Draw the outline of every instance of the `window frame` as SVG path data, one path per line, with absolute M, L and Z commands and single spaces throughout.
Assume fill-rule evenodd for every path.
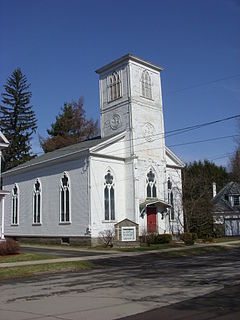
M 42 184 L 39 178 L 37 178 L 34 183 L 33 190 L 33 199 L 32 208 L 33 212 L 32 225 L 37 226 L 42 224 Z M 38 198 L 38 200 L 36 203 L 36 214 L 35 211 L 35 196 L 40 196 L 40 202 Z M 39 193 L 36 189 L 36 184 L 39 183 Z M 38 209 L 40 205 L 40 209 L 38 213 Z M 39 222 L 37 218 L 37 217 L 39 216 Z M 36 217 L 36 221 L 35 219 Z
M 153 100 L 152 87 L 152 82 L 151 77 L 148 70 L 146 70 L 146 69 L 142 71 L 141 80 L 140 82 L 141 86 L 141 96 L 149 100 Z
M 15 183 L 12 189 L 11 208 L 11 226 L 18 226 L 19 224 L 19 198 L 20 200 L 19 191 L 19 187 L 17 183 Z M 16 187 L 17 189 L 17 193 L 15 196 L 14 192 L 14 188 Z M 15 214 L 15 210 L 13 209 L 17 209 L 17 211 Z M 17 206 L 15 203 L 17 199 Z
M 232 200 L 233 206 L 239 206 L 240 204 L 240 195 L 239 195 L 235 194 L 237 195 L 232 195 Z M 236 202 L 237 199 L 237 204 Z
M 59 193 L 59 224 L 70 224 L 72 223 L 71 216 L 71 188 L 70 177 L 68 173 L 66 172 L 64 172 L 61 176 L 60 180 Z M 63 214 L 64 218 L 62 221 L 62 190 L 64 193 L 64 210 Z M 67 200 L 66 196 L 67 190 L 69 195 L 68 202 L 68 214 L 69 216 L 67 221 L 66 217 L 67 215 L 66 206 Z M 64 177 L 65 175 L 67 178 L 68 185 L 67 186 L 63 186 L 62 180 Z
M 155 172 L 152 168 L 150 168 L 147 173 L 146 176 L 146 189 L 145 187 L 146 193 L 146 198 L 153 199 L 157 199 L 158 190 L 157 185 L 156 173 Z M 152 173 L 153 177 L 153 181 L 150 181 L 149 178 L 150 172 Z M 148 190 L 150 190 L 150 196 L 148 196 L 149 194 Z
M 175 215 L 174 202 L 174 195 L 172 186 L 172 182 L 169 176 L 167 183 L 168 189 L 168 203 L 173 207 L 169 208 L 169 215 L 170 221 L 175 221 L 176 219 Z
M 115 178 L 113 174 L 111 169 L 108 169 L 106 174 L 104 177 L 104 187 L 103 191 L 104 205 L 104 222 L 115 222 L 116 220 L 116 198 L 115 193 L 116 195 L 115 188 L 116 190 L 115 182 Z M 107 176 L 110 175 L 110 179 L 112 179 L 112 182 L 108 181 L 110 182 L 107 181 Z M 107 207 L 106 205 L 107 203 Z
M 107 79 L 108 97 L 108 103 L 110 103 L 122 97 L 122 86 L 121 75 L 121 71 L 115 71 L 109 75 Z

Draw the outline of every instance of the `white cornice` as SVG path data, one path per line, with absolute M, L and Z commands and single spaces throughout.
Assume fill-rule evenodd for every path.
M 95 71 L 98 74 L 100 74 L 124 62 L 128 61 L 132 61 L 136 62 L 145 66 L 153 69 L 159 71 L 159 72 L 163 70 L 162 68 L 148 61 L 142 59 L 132 54 L 126 54 L 120 58 L 115 60 L 108 64 L 100 68 Z
M 167 167 L 171 167 L 175 168 L 173 167 L 183 168 L 185 167 L 185 163 L 178 157 L 166 146 L 165 145 L 166 155 L 168 156 L 176 163 L 173 165 L 167 163 L 166 165 Z

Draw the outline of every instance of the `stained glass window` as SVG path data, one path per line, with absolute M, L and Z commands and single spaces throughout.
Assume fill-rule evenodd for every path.
M 17 184 L 15 184 L 12 190 L 12 223 L 13 225 L 17 225 L 18 224 L 19 206 L 19 190 Z
M 60 222 L 70 222 L 70 189 L 69 178 L 66 172 L 64 172 L 60 182 Z
M 121 97 L 121 81 L 119 72 L 114 72 L 109 78 L 109 101 L 112 101 Z
M 37 179 L 34 185 L 33 198 L 33 222 L 34 224 L 38 224 L 41 223 L 41 185 L 39 179 Z
M 152 170 L 153 169 L 150 169 L 147 175 L 146 184 L 147 182 L 147 198 L 156 198 L 157 196 L 157 191 L 155 175 Z
M 152 99 L 152 94 L 151 79 L 149 74 L 147 70 L 144 70 L 142 74 L 141 82 L 142 86 L 142 96 L 149 99 Z
M 104 186 L 105 184 L 104 191 L 104 206 L 105 216 L 105 220 L 115 220 L 115 192 L 114 188 L 113 175 L 112 175 L 110 170 L 109 169 L 107 173 L 105 176 L 105 181 Z

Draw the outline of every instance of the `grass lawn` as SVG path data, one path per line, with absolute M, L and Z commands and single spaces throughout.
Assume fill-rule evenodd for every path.
M 173 243 L 161 244 L 151 244 L 148 246 L 147 244 L 143 243 L 140 247 L 128 248 L 113 248 L 116 250 L 122 252 L 137 252 L 148 251 L 162 249 L 170 248 L 174 248 L 183 247 L 184 245 L 185 244 L 177 243 L 171 242 Z
M 223 237 L 221 238 L 214 238 L 214 242 L 219 243 L 224 242 L 228 242 L 233 241 L 240 240 L 240 237 Z
M 28 261 L 39 260 L 52 259 L 61 258 L 60 256 L 56 256 L 47 254 L 43 254 L 27 253 L 18 253 L 20 254 L 15 254 L 3 256 L 0 256 L 0 263 L 8 263 L 13 262 Z
M 94 264 L 88 261 L 77 261 L 75 262 L 65 262 L 50 264 L 33 265 L 17 267 L 1 268 L 0 269 L 0 280 L 13 279 L 32 276 L 43 274 L 49 274 L 57 272 L 74 271 L 78 271 L 92 269 L 94 266 Z

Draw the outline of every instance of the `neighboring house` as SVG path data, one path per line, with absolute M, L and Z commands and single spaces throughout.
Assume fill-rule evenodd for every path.
M 240 236 L 240 184 L 235 182 L 230 182 L 223 188 L 221 190 L 213 199 L 213 209 L 214 223 L 217 225 L 222 225 L 224 228 L 224 232 L 226 236 Z
M 181 170 L 185 165 L 174 153 L 165 146 L 164 124 L 160 75 L 161 68 L 151 63 L 129 54 L 95 71 L 99 76 L 100 89 L 101 137 L 60 149 L 43 155 L 4 173 L 5 188 L 11 192 L 11 199 L 6 202 L 6 234 L 13 237 L 44 238 L 69 242 L 90 241 L 95 242 L 98 237 L 99 232 L 113 228 L 115 224 L 127 218 L 139 225 L 140 234 L 147 232 L 171 233 L 176 234 L 183 232 L 182 188 Z
M 9 192 L 4 190 L 2 190 L 2 180 L 1 173 L 2 155 L 2 149 L 7 148 L 9 144 L 9 142 L 6 138 L 2 133 L 0 130 L 0 220 L 1 222 L 0 238 L 2 241 L 4 238 L 4 206 L 5 208 L 4 203 L 5 196 L 9 194 Z

